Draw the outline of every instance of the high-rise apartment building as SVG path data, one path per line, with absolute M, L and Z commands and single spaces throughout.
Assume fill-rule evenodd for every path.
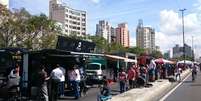
M 120 44 L 125 47 L 129 47 L 130 46 L 129 43 L 130 40 L 128 39 L 130 38 L 129 35 L 128 27 L 127 23 L 122 23 L 118 24 L 118 27 L 116 29 L 116 39 L 117 43 L 121 43 Z
M 75 35 L 81 36 L 86 35 L 86 11 L 77 10 L 69 7 L 69 6 L 64 5 L 62 2 L 62 0 L 50 0 L 49 5 L 49 18 L 59 23 L 60 26 L 61 24 L 61 27 L 64 33 L 68 35 L 77 34 Z
M 111 43 L 115 43 L 116 41 L 116 29 L 113 27 L 111 27 Z
M 96 35 L 104 38 L 109 42 L 107 43 L 111 43 L 111 30 L 112 32 L 111 27 L 108 22 L 109 21 L 102 20 L 100 21 L 99 22 L 96 26 Z
M 141 20 L 139 20 L 139 23 L 136 30 L 136 42 L 137 46 L 141 48 L 148 49 L 149 51 L 150 52 L 156 49 L 155 42 L 155 30 L 153 28 L 149 27 L 144 27 L 143 25 L 143 21 Z
M 9 8 L 9 0 L 0 0 L 0 4 L 4 5 L 4 7 L 5 5 L 8 10 Z

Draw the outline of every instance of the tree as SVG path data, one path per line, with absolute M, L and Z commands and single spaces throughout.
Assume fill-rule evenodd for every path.
M 34 49 L 50 48 L 54 48 L 55 44 L 56 46 L 56 41 L 57 37 L 56 37 L 60 32 L 59 27 L 58 29 L 58 25 L 57 27 L 54 21 L 53 23 L 53 21 L 48 19 L 46 15 L 42 14 L 39 16 L 33 16 L 26 21 L 26 27 L 28 30 L 27 29 L 27 34 L 25 34 L 26 36 L 24 40 L 25 41 L 24 46 L 30 49 L 36 50 Z
M 109 45 L 107 41 L 107 40 L 102 37 L 96 36 L 91 36 L 88 38 L 92 40 L 92 43 L 93 41 L 96 45 L 96 51 L 100 53 L 104 53 L 109 51 L 108 50 Z
M 45 48 L 54 48 L 56 45 L 56 41 L 57 37 L 56 37 L 61 31 L 54 21 L 48 19 L 48 18 L 46 15 L 42 14 L 38 16 L 34 16 L 29 14 L 23 7 L 22 9 L 18 10 L 17 9 L 12 12 L 8 11 L 4 11 L 6 15 L 1 14 L 0 16 L 1 18 L 0 29 L 0 41 L 1 39 L 0 46 L 3 47 L 21 47 L 30 49 L 35 50 Z
M 109 46 L 109 51 L 110 53 L 117 52 L 122 51 L 120 52 L 125 52 L 126 50 L 127 49 L 120 44 L 115 42 L 114 42 L 109 45 L 110 47 Z
M 159 51 L 155 51 L 157 50 L 153 51 L 152 52 L 150 55 L 155 58 L 159 58 L 163 57 L 162 53 Z
M 129 52 L 136 54 L 139 56 L 141 54 L 145 53 L 145 49 L 138 47 L 131 47 L 133 48 L 129 48 L 128 51 Z
M 18 24 L 20 24 L 22 23 L 18 21 L 16 16 L 14 16 L 12 12 L 11 12 L 5 8 L 3 7 L 5 6 L 0 5 L 0 30 L 1 28 L 0 33 L 0 41 L 1 39 L 0 46 L 3 47 L 13 47 L 15 45 L 17 38 L 19 30 L 21 26 Z

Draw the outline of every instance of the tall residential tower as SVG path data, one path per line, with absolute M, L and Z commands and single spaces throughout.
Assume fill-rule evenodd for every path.
M 118 44 L 119 42 L 122 46 L 126 47 L 129 47 L 131 45 L 129 43 L 130 39 L 129 41 L 130 36 L 129 38 L 128 24 L 126 23 L 122 23 L 118 24 L 118 27 L 116 29 L 116 40 Z
M 108 22 L 109 21 L 101 20 L 100 20 L 98 24 L 96 26 L 96 35 L 104 38 L 109 42 L 107 43 L 111 43 L 111 34 L 112 32 L 111 27 Z
M 136 30 L 136 42 L 137 46 L 141 48 L 148 49 L 149 51 L 150 52 L 151 52 L 156 49 L 155 42 L 155 30 L 153 28 L 149 27 L 144 27 L 143 25 L 143 21 L 141 20 L 140 19 Z
M 57 22 L 61 27 L 64 33 L 68 35 L 77 34 L 75 35 L 81 36 L 86 35 L 86 11 L 77 10 L 69 7 L 69 6 L 64 5 L 62 2 L 62 0 L 50 0 L 49 5 L 49 18 Z

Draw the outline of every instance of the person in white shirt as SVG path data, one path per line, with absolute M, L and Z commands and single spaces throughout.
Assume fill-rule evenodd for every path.
M 152 60 L 154 59 L 150 60 L 150 63 L 148 65 L 149 79 L 148 77 L 149 81 L 153 82 L 154 80 L 155 82 L 155 73 L 156 65 L 154 61 Z
M 74 92 L 75 98 L 76 99 L 78 99 L 80 96 L 79 87 L 80 89 L 79 85 L 81 78 L 79 70 L 77 65 L 74 65 L 73 68 L 71 68 L 68 72 L 68 76 L 71 84 L 72 84 Z
M 58 96 L 58 92 L 59 84 L 63 79 L 64 77 L 63 76 L 63 72 L 60 68 L 60 66 L 61 65 L 57 64 L 55 69 L 53 69 L 50 75 L 51 81 L 51 88 L 52 92 L 50 93 L 53 95 L 50 96 L 52 101 L 56 101 L 56 100 Z
M 57 64 L 59 68 L 62 72 L 62 75 L 60 79 L 59 86 L 59 92 L 58 92 L 60 97 L 64 97 L 65 83 L 65 75 L 66 71 L 65 68 L 62 67 L 58 64 Z
M 179 76 L 179 83 L 181 80 L 181 73 L 182 69 L 178 66 L 177 65 L 176 72 L 176 81 Z

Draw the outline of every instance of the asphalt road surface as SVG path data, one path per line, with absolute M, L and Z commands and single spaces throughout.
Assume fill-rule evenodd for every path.
M 84 96 L 77 100 L 75 100 L 73 96 L 68 94 L 65 95 L 68 95 L 64 97 L 59 99 L 58 101 L 97 101 L 97 96 L 100 91 L 100 89 L 96 86 L 92 87 L 88 90 L 88 91 L 86 95 L 87 96 Z M 119 87 L 118 83 L 114 83 L 114 85 L 113 83 L 111 87 L 112 91 L 112 93 L 111 91 L 112 95 L 116 95 L 119 94 Z
M 191 75 L 187 76 L 187 78 L 177 86 L 176 85 L 175 89 L 171 89 L 173 90 L 168 93 L 170 94 L 167 94 L 165 99 L 163 100 L 166 101 L 201 101 L 201 73 L 199 72 L 197 72 L 197 74 L 196 78 L 194 82 L 192 82 L 192 77 Z

